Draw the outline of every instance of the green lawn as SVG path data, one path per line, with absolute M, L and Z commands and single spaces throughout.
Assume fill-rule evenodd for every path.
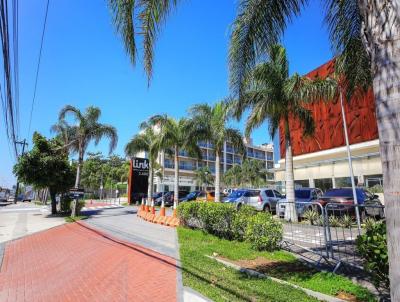
M 365 289 L 356 285 L 346 278 L 342 276 L 316 271 L 304 266 L 291 254 L 285 251 L 269 252 L 258 252 L 251 249 L 249 244 L 242 242 L 224 240 L 200 231 L 179 227 L 178 232 L 180 248 L 180 254 L 183 267 L 183 281 L 184 285 L 191 287 L 208 297 L 216 301 L 317 301 L 302 292 L 266 279 L 251 278 L 244 274 L 228 268 L 212 259 L 205 257 L 214 253 L 231 260 L 249 260 L 263 257 L 274 262 L 274 266 L 262 267 L 259 269 L 267 274 L 313 290 L 335 296 L 338 292 L 345 292 L 356 296 L 358 301 L 375 301 L 374 296 Z

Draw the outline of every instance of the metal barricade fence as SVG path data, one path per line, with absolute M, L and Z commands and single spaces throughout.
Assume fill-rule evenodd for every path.
M 357 252 L 356 243 L 357 236 L 365 232 L 365 227 L 358 228 L 356 216 L 356 209 L 358 209 L 360 214 L 361 225 L 380 219 L 384 219 L 385 215 L 384 206 L 363 204 L 361 205 L 332 203 L 328 203 L 324 206 L 316 202 L 300 202 L 290 203 L 286 201 L 281 201 L 277 203 L 276 210 L 277 217 L 282 221 L 283 227 L 283 234 L 282 247 L 287 249 L 303 257 L 313 261 L 318 265 L 323 261 L 330 266 L 334 264 L 333 272 L 338 269 L 341 264 L 345 264 L 362 269 L 363 263 Z M 295 207 L 295 211 L 298 218 L 298 222 L 293 222 L 293 219 L 289 219 L 288 210 L 290 206 Z
M 363 204 L 359 205 L 334 203 L 327 203 L 324 208 L 327 233 L 327 248 L 329 252 L 329 258 L 335 260 L 337 263 L 334 272 L 342 263 L 362 269 L 363 263 L 357 252 L 356 241 L 357 237 L 365 232 L 364 224 L 367 223 L 369 218 L 372 223 L 375 220 L 384 219 L 385 215 L 384 206 L 380 205 L 373 205 Z M 360 229 L 358 225 L 356 211 L 358 209 L 360 220 Z
M 283 239 L 282 243 L 284 248 L 288 249 L 304 257 L 317 262 L 319 264 L 323 260 L 327 261 L 328 253 L 326 226 L 324 217 L 324 210 L 320 203 L 312 202 L 302 202 L 290 203 L 286 201 L 277 203 L 276 209 L 276 213 L 283 225 Z M 299 222 L 293 222 L 293 219 L 287 219 L 290 217 L 285 217 L 290 206 L 294 206 Z M 305 220 L 306 215 L 309 219 Z

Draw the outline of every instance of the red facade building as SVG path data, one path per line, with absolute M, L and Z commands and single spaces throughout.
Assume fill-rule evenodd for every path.
M 345 140 L 343 130 L 343 122 L 341 112 L 340 102 L 338 99 L 328 103 L 321 101 L 310 104 L 304 106 L 312 111 L 316 127 L 313 137 L 305 138 L 299 121 L 295 119 L 290 120 L 290 129 L 294 156 L 314 152 L 340 147 L 345 145 Z M 353 96 L 350 102 L 345 101 L 345 110 L 350 144 L 354 144 L 377 139 L 378 133 L 373 93 L 371 88 L 363 95 Z M 311 78 L 323 78 L 332 73 L 334 69 L 334 61 L 330 61 L 305 75 Z M 283 126 L 281 123 L 280 128 L 280 153 L 282 159 L 285 155 L 285 143 Z

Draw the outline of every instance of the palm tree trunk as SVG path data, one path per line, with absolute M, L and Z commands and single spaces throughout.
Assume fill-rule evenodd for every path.
M 147 197 L 148 205 L 151 205 L 151 203 L 153 192 L 153 165 L 151 160 L 149 160 L 149 168 L 148 185 L 148 192 Z
M 49 188 L 51 201 L 51 213 L 54 214 L 52 215 L 57 214 L 56 199 L 56 192 L 51 188 Z
M 174 209 L 177 207 L 179 199 L 179 151 L 178 146 L 175 146 L 174 155 L 174 197 Z
M 78 158 L 78 162 L 76 176 L 75 184 L 75 188 L 78 189 L 80 185 L 80 180 L 81 170 L 83 163 L 83 150 L 81 149 L 80 148 Z M 71 217 L 73 217 L 73 219 L 76 215 L 76 204 L 77 200 L 78 199 L 74 198 L 71 203 Z
M 359 0 L 358 4 L 363 21 L 363 32 L 364 44 L 371 57 L 373 84 L 380 145 L 380 152 L 382 164 L 386 220 L 389 267 L 391 301 L 400 301 L 400 174 L 400 77 L 400 0 L 393 0 L 390 4 L 386 1 L 373 1 Z
M 294 183 L 293 160 L 292 147 L 290 133 L 289 122 L 287 118 L 285 121 L 285 141 L 286 146 L 285 147 L 286 151 L 285 158 L 285 177 L 286 197 L 287 205 L 286 203 L 285 219 L 288 221 L 297 222 L 298 218 L 296 213 L 295 200 Z
M 215 164 L 215 202 L 220 202 L 220 156 L 219 152 L 216 151 Z

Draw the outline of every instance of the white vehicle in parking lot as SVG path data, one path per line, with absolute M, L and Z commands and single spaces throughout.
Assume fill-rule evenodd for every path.
M 272 189 L 266 188 L 260 189 L 239 189 L 235 191 L 224 200 L 224 202 L 228 202 L 235 203 L 238 209 L 243 205 L 248 205 L 253 207 L 260 211 L 264 211 L 269 213 L 276 212 L 276 205 L 279 200 L 284 197 L 277 191 Z

